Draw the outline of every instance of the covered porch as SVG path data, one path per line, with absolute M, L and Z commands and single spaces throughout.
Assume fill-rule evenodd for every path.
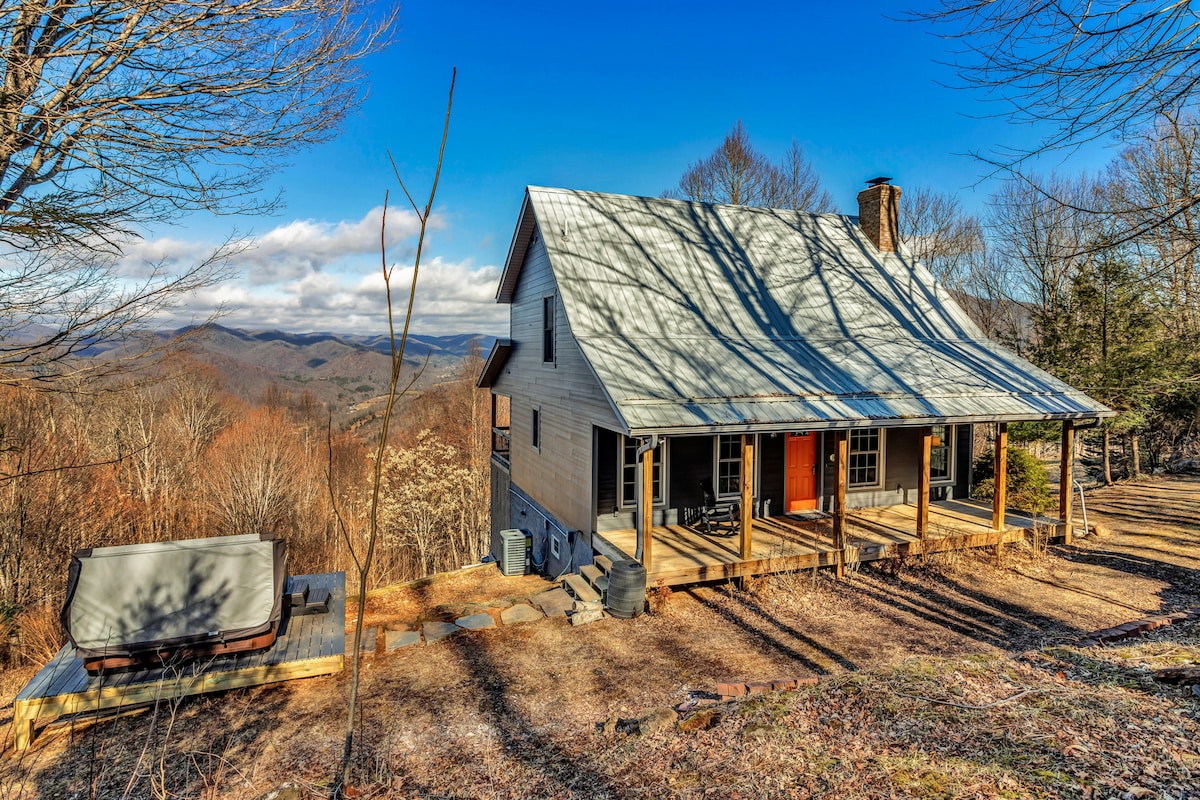
M 739 534 L 725 536 L 706 534 L 699 527 L 681 524 L 653 526 L 648 557 L 643 556 L 649 586 L 671 586 L 822 567 L 844 568 L 856 564 L 888 558 L 1004 544 L 1022 540 L 1036 528 L 1052 537 L 1061 536 L 1066 527 L 1062 520 L 1025 515 L 1009 509 L 999 530 L 993 528 L 993 506 L 971 501 L 932 501 L 924 534 L 918 535 L 916 521 L 919 510 L 916 504 L 857 509 L 846 514 L 842 547 L 837 546 L 833 515 L 818 513 L 753 518 L 747 558 L 742 551 L 743 540 Z M 613 560 L 633 559 L 638 549 L 639 530 L 625 529 L 594 534 L 593 549 Z
M 993 502 L 932 497 L 931 455 L 938 442 L 933 425 L 915 428 L 915 490 L 904 501 L 850 509 L 846 499 L 851 472 L 860 461 L 851 461 L 849 430 L 833 430 L 828 460 L 831 464 L 830 497 L 826 510 L 797 511 L 775 516 L 756 502 L 756 438 L 752 433 L 740 435 L 738 522 L 732 535 L 721 536 L 689 519 L 652 518 L 658 474 L 653 455 L 659 437 L 645 441 L 638 449 L 635 465 L 637 510 L 631 526 L 593 532 L 593 550 L 612 559 L 638 559 L 647 570 L 648 585 L 674 585 L 809 568 L 834 567 L 840 575 L 848 564 L 908 555 L 997 545 L 1021 540 L 1033 529 L 1070 540 L 1072 529 L 1072 465 L 1076 424 L 1071 420 L 1063 420 L 1058 512 L 1055 518 L 1032 516 L 1007 508 L 1007 422 L 996 422 L 992 444 L 994 449 Z

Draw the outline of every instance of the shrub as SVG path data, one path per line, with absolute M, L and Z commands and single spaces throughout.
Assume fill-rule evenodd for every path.
M 1055 504 L 1049 488 L 1048 474 L 1042 464 L 1029 452 L 1021 448 L 1009 447 L 1007 462 L 1007 505 L 1032 514 L 1042 514 Z M 992 500 L 994 495 L 994 450 L 987 450 L 973 464 L 973 496 L 980 500 Z

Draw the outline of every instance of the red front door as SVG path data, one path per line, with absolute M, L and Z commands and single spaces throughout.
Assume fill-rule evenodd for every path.
M 810 432 L 796 434 L 788 434 L 786 444 L 785 491 L 785 512 L 789 512 L 817 509 L 818 488 L 817 467 L 818 467 L 817 436 Z

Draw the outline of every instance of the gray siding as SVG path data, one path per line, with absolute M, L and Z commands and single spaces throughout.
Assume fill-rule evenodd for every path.
M 919 428 L 891 428 L 884 431 L 884 479 L 881 487 L 870 489 L 847 490 L 847 508 L 860 508 L 908 503 L 915 503 L 918 478 L 918 462 Z M 931 497 L 935 500 L 966 498 L 969 491 L 971 425 L 955 425 L 953 481 L 934 484 L 931 488 Z M 831 512 L 836 484 L 833 465 L 826 454 L 824 463 L 821 508 Z M 833 453 L 833 434 L 826 433 L 823 444 L 825 454 Z
M 619 428 L 615 414 L 574 340 L 542 240 L 539 236 L 527 251 L 510 310 L 510 337 L 515 346 L 493 389 L 511 398 L 511 482 L 525 492 L 568 530 L 593 531 L 593 425 L 610 429 Z M 552 294 L 556 298 L 555 363 L 542 363 L 542 300 Z M 531 445 L 532 407 L 540 405 L 541 445 L 537 451 Z

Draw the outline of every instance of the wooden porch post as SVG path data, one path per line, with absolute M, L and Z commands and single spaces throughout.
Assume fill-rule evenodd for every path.
M 916 537 L 923 541 L 927 535 L 929 523 L 932 430 L 932 427 L 927 426 L 920 429 L 919 463 L 917 495 Z
M 844 577 L 846 510 L 848 447 L 848 434 L 843 430 L 834 433 L 835 472 L 836 477 L 835 486 L 833 526 L 834 546 L 837 553 L 837 577 Z
M 1064 542 L 1070 544 L 1073 538 L 1072 521 L 1074 424 L 1072 420 L 1064 420 L 1062 430 L 1060 474 L 1059 504 L 1060 520 L 1064 527 Z
M 750 561 L 752 546 L 753 500 L 754 449 L 754 436 L 750 434 L 743 434 L 741 438 L 741 515 L 739 528 L 740 532 L 740 557 L 742 561 Z
M 992 525 L 993 529 L 999 531 L 1004 529 L 1007 486 L 1006 482 L 1007 472 L 1007 440 L 1008 436 L 1007 423 L 1001 421 L 997 426 L 994 448 L 994 483 L 993 516 Z
M 653 489 L 653 466 L 654 448 L 645 451 L 642 456 L 642 487 L 639 520 L 641 531 L 643 559 L 642 564 L 649 576 L 652 566 Z

